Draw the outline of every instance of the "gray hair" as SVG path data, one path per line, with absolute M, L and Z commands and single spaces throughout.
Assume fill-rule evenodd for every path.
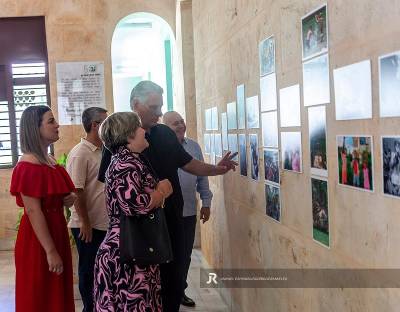
M 102 121 L 100 115 L 103 114 L 107 113 L 107 110 L 103 108 L 97 107 L 90 107 L 86 109 L 85 109 L 82 114 L 82 123 L 86 133 L 89 133 L 91 130 L 92 122 L 100 122 Z
M 119 147 L 128 144 L 128 138 L 133 136 L 138 128 L 141 127 L 141 123 L 140 118 L 137 113 L 133 112 L 118 112 L 112 114 L 105 119 L 101 125 L 99 131 L 99 135 L 105 146 L 113 153 L 115 153 Z
M 49 164 L 48 158 L 46 153 L 42 149 L 41 141 L 40 128 L 43 120 L 43 116 L 46 112 L 50 111 L 50 107 L 43 105 L 36 105 L 34 106 L 30 106 L 23 111 L 20 121 L 20 141 L 21 151 L 24 153 L 31 153 L 37 158 L 40 163 L 45 164 Z
M 141 104 L 147 101 L 148 97 L 151 93 L 156 93 L 162 95 L 163 93 L 163 89 L 157 84 L 151 81 L 147 80 L 139 82 L 133 89 L 132 89 L 130 97 L 130 105 L 132 110 L 133 110 L 133 106 L 134 100 L 138 100 Z

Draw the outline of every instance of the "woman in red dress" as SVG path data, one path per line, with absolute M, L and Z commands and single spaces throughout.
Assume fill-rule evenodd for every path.
M 45 106 L 30 106 L 23 112 L 20 123 L 20 144 L 23 154 L 13 171 L 10 189 L 11 194 L 16 196 L 17 205 L 24 208 L 24 213 L 21 220 L 15 247 L 16 283 L 15 303 L 17 312 L 74 312 L 74 307 L 71 252 L 66 222 L 63 212 L 63 205 L 71 205 L 75 199 L 73 183 L 64 168 L 56 164 L 55 160 L 47 153 L 49 145 L 59 140 L 58 125 L 49 107 Z

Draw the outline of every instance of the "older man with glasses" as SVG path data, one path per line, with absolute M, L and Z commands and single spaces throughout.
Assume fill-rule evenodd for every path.
M 163 104 L 163 88 L 150 81 L 142 81 L 133 88 L 130 99 L 131 108 L 141 117 L 142 126 L 146 132 L 146 138 L 150 146 L 142 153 L 142 157 L 146 157 L 160 179 L 167 179 L 172 183 L 173 193 L 165 202 L 165 212 L 170 236 L 174 259 L 169 263 L 161 265 L 161 287 L 163 312 L 178 312 L 183 294 L 183 280 L 185 264 L 183 229 L 183 199 L 178 176 L 178 167 L 196 176 L 209 176 L 222 175 L 234 168 L 238 164 L 229 159 L 229 153 L 216 165 L 211 165 L 195 159 L 187 153 L 178 140 L 175 133 L 167 126 L 157 123 L 162 115 L 161 109 Z M 110 162 L 111 154 L 108 150 L 104 149 L 101 167 L 99 173 L 99 180 L 104 182 L 104 176 Z
M 184 249 L 185 263 L 183 281 L 185 291 L 188 286 L 187 281 L 187 277 L 191 261 L 191 256 L 194 243 L 197 219 L 197 204 L 196 191 L 199 193 L 202 204 L 200 211 L 200 219 L 204 223 L 208 221 L 210 216 L 210 212 L 211 202 L 213 195 L 209 187 L 209 182 L 207 177 L 203 176 L 195 176 L 180 169 L 178 169 L 180 184 L 184 201 L 183 214 L 184 244 Z M 186 125 L 185 121 L 181 115 L 174 111 L 169 111 L 163 115 L 163 123 L 172 129 L 176 133 L 178 140 L 189 154 L 198 160 L 203 161 L 203 155 L 199 144 L 195 141 L 185 136 L 186 134 Z M 190 307 L 195 307 L 195 302 L 192 298 L 188 297 L 184 291 L 181 304 Z

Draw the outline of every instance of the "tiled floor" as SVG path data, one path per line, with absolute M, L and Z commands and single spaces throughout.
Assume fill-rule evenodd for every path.
M 181 306 L 180 312 L 198 311 L 205 312 L 228 312 L 229 310 L 227 305 L 223 301 L 215 289 L 211 289 L 200 288 L 200 282 L 199 281 L 200 275 L 199 271 L 201 267 L 208 267 L 202 255 L 201 251 L 196 249 L 192 254 L 192 262 L 189 274 L 189 286 L 186 294 L 195 300 L 196 304 L 196 308 L 190 308 Z M 2 312 L 14 312 L 14 273 L 15 275 L 13 251 L 0 251 L 0 304 Z M 79 291 L 75 284 L 75 292 L 76 302 L 75 300 L 76 311 L 82 311 L 82 303 L 79 297 Z

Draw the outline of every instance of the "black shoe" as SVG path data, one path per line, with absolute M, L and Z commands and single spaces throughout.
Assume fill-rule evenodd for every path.
M 187 294 L 184 294 L 181 301 L 181 304 L 188 307 L 194 307 L 195 305 L 195 301 L 190 298 L 185 295 Z

